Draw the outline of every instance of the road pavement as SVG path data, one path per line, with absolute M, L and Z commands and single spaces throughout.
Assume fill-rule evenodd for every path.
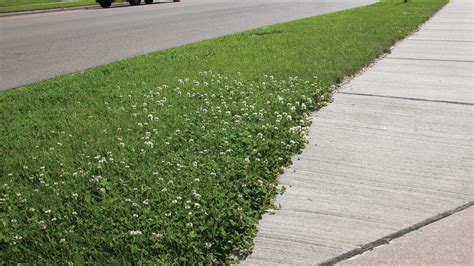
M 473 1 L 469 0 L 451 0 L 449 4 L 424 25 L 420 31 L 398 44 L 388 56 L 354 79 L 336 95 L 333 103 L 314 114 L 307 147 L 281 177 L 281 182 L 286 188 L 286 192 L 276 200 L 282 207 L 274 213 L 266 214 L 260 223 L 253 254 L 242 264 L 259 265 L 314 265 L 320 263 L 333 263 L 371 247 L 403 232 L 417 228 L 462 206 L 468 206 L 474 203 L 474 41 Z
M 94 8 L 57 12 L 4 17 L 0 17 L 0 91 L 109 63 L 118 60 L 217 37 L 256 28 L 356 7 L 376 2 L 376 0 L 185 0 L 180 3 L 169 3 L 148 5 L 119 7 L 107 9 Z

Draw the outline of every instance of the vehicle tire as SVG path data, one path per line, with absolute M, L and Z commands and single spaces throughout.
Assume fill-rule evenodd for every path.
M 111 6 L 112 2 L 112 0 L 99 0 L 99 3 L 102 8 L 109 8 Z
M 151 0 L 145 0 L 145 3 L 147 4 L 151 4 L 155 1 Z
M 135 6 L 136 5 L 140 5 L 141 1 L 142 0 L 129 0 L 130 5 Z

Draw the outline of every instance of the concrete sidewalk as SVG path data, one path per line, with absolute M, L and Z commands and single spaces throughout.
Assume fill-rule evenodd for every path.
M 373 250 L 340 263 L 341 266 L 370 265 L 411 265 L 415 264 L 420 265 L 474 265 L 474 206 L 439 221 L 428 225 L 416 231 L 410 233 L 398 239 L 393 240 L 389 244 L 378 247 Z
M 314 115 L 307 148 L 284 173 L 280 181 L 287 189 L 284 195 L 277 199 L 282 208 L 273 215 L 265 215 L 260 224 L 253 254 L 242 264 L 293 264 L 304 265 L 338 261 L 365 250 L 389 237 L 420 227 L 461 206 L 472 205 L 474 198 L 474 38 L 473 3 L 469 0 L 453 0 L 420 29 L 420 31 L 397 45 L 391 54 L 376 64 L 337 93 L 333 103 Z

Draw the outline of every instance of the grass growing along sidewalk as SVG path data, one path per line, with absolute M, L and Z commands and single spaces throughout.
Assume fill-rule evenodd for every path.
M 427 1 L 415 0 L 403 5 L 398 1 L 389 1 L 358 9 L 292 22 L 203 42 L 118 62 L 106 66 L 0 93 L 0 209 L 0 254 L 7 263 L 24 262 L 53 263 L 76 262 L 117 263 L 130 261 L 176 263 L 196 262 L 221 263 L 233 258 L 235 254 L 250 250 L 258 221 L 275 197 L 278 171 L 304 146 L 304 130 L 310 122 L 304 118 L 308 112 L 324 106 L 330 99 L 330 86 L 365 66 L 397 41 L 414 30 L 448 1 L 442 0 Z

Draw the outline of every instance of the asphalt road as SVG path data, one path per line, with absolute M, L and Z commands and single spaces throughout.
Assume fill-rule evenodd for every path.
M 356 7 L 376 2 L 376 0 L 215 0 L 185 0 L 180 3 L 173 3 L 120 7 L 105 9 L 93 8 L 47 13 L 0 17 L 0 91 L 16 87 L 105 64 L 118 60 L 148 53 L 251 29 Z

